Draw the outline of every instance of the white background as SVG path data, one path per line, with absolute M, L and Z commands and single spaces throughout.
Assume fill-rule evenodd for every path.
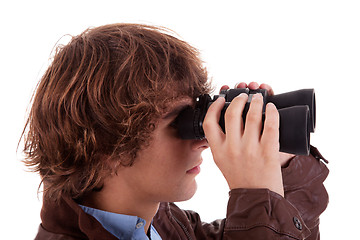
M 220 1 L 160 1 L 61 1 L 3 1 L 0 5 L 0 93 L 1 114 L 0 133 L 1 166 L 0 217 L 1 235 L 14 239 L 33 239 L 37 231 L 41 201 L 37 196 L 39 178 L 36 174 L 27 172 L 21 161 L 21 145 L 17 154 L 16 148 L 24 123 L 31 95 L 48 63 L 48 59 L 55 43 L 65 34 L 77 35 L 88 27 L 117 22 L 131 22 L 153 24 L 167 27 L 178 33 L 181 37 L 200 50 L 212 78 L 218 89 L 223 84 L 234 86 L 236 82 L 245 81 L 265 82 L 271 85 L 277 93 L 306 88 L 315 88 L 317 100 L 317 130 L 312 136 L 312 142 L 330 162 L 328 166 L 331 172 L 325 183 L 331 199 L 328 208 L 321 218 L 321 239 L 354 239 L 359 223 L 358 191 L 360 159 L 358 155 L 360 133 L 358 124 L 359 120 L 360 40 L 360 1 L 318 1 L 314 0 L 292 1 Z M 228 189 L 220 173 L 213 164 L 210 151 L 206 151 L 203 156 L 205 161 L 198 179 L 199 190 L 192 200 L 179 205 L 184 208 L 197 210 L 205 221 L 225 217 Z

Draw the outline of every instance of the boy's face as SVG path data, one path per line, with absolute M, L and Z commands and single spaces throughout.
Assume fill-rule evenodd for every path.
M 176 129 L 171 125 L 182 109 L 187 106 L 193 105 L 193 101 L 189 98 L 185 98 L 171 104 L 168 108 L 169 109 L 161 118 L 152 134 L 152 138 L 148 147 L 140 150 L 138 153 L 133 166 L 121 168 L 116 176 L 130 186 L 134 194 L 148 200 L 158 202 L 167 201 L 165 202 L 181 201 L 189 199 L 194 195 L 197 187 L 195 177 L 199 172 L 198 166 L 202 163 L 201 152 L 209 146 L 206 140 L 183 140 L 178 137 Z

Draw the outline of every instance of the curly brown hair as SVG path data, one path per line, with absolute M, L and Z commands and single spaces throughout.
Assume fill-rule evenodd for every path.
M 89 29 L 72 38 L 70 42 L 64 46 L 58 46 L 52 62 L 41 79 L 33 96 L 32 105 L 23 133 L 24 141 L 25 164 L 34 171 L 39 172 L 44 184 L 44 198 L 56 201 L 64 194 L 76 199 L 97 188 L 102 181 L 113 169 L 109 167 L 110 162 L 130 167 L 136 158 L 137 151 L 148 144 L 151 134 L 155 127 L 156 120 L 160 117 L 168 103 L 185 96 L 193 98 L 210 91 L 210 84 L 207 80 L 207 73 L 196 49 L 185 42 L 173 36 L 174 34 L 165 28 L 136 24 L 112 24 Z

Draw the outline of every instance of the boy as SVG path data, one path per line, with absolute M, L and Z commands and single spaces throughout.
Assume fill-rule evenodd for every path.
M 278 112 L 273 104 L 267 104 L 263 133 L 261 127 L 262 96 L 257 94 L 252 99 L 245 126 L 240 116 L 247 100 L 247 95 L 241 95 L 232 101 L 225 115 L 226 135 L 222 132 L 218 122 L 220 112 L 224 104 L 224 98 L 219 98 L 209 109 L 203 124 L 206 140 L 183 140 L 179 138 L 174 121 L 183 108 L 194 105 L 194 101 L 199 95 L 211 92 L 206 72 L 196 50 L 184 42 L 172 36 L 165 29 L 135 24 L 112 24 L 88 30 L 73 38 L 69 44 L 58 49 L 51 64 L 39 83 L 27 123 L 27 134 L 24 151 L 27 155 L 26 163 L 40 173 L 44 187 L 43 206 L 41 213 L 42 222 L 36 239 L 303 239 L 319 239 L 318 217 L 327 206 L 328 198 L 323 183 L 328 173 L 327 167 L 320 161 L 322 157 L 314 147 L 310 156 L 293 156 L 279 153 L 278 133 L 279 119 Z M 195 177 L 199 172 L 199 167 L 202 161 L 201 152 L 210 146 L 215 161 L 228 183 L 230 190 L 227 218 L 209 224 L 203 223 L 195 212 L 181 210 L 171 202 L 189 200 L 196 191 Z M 255 82 L 248 85 L 241 83 L 238 87 L 259 88 Z M 261 85 L 266 89 L 272 94 L 272 89 L 267 85 Z

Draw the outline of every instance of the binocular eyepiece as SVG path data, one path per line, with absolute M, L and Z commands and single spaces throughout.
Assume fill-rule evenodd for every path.
M 241 93 L 245 93 L 249 95 L 248 101 L 245 106 L 243 113 L 243 118 L 245 122 L 252 96 L 257 93 L 262 93 L 264 103 L 263 112 L 263 122 L 265 117 L 265 107 L 268 102 L 272 102 L 277 108 L 279 112 L 280 120 L 279 138 L 280 146 L 280 151 L 300 155 L 309 155 L 310 149 L 310 133 L 315 131 L 316 115 L 315 94 L 314 89 L 304 89 L 276 95 L 269 96 L 265 89 L 251 90 L 247 88 L 242 89 L 230 89 L 221 91 L 220 95 L 215 95 L 212 100 L 208 94 L 199 96 L 196 101 L 195 108 L 190 107 L 183 110 L 175 120 L 179 136 L 183 139 L 202 139 L 205 137 L 202 125 L 207 111 L 209 107 L 219 96 L 223 96 L 226 101 L 225 105 L 221 113 L 219 124 L 225 133 L 225 128 L 224 115 L 227 108 L 233 99 Z

